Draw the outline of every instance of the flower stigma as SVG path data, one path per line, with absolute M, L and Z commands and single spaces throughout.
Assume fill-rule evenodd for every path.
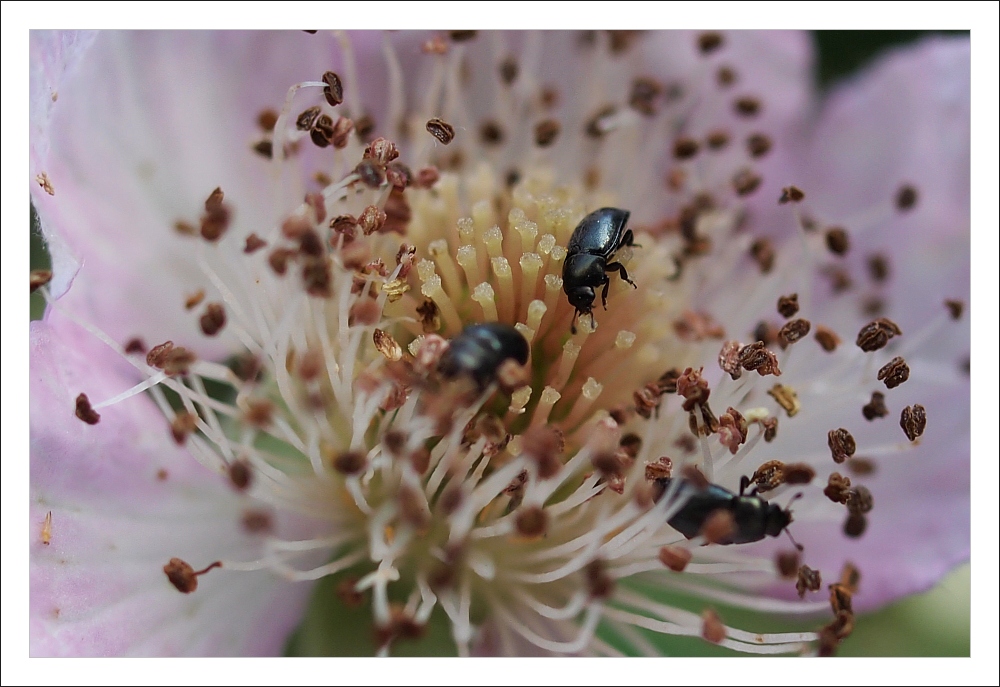
M 380 48 L 388 77 L 384 112 L 366 110 L 352 35 L 334 34 L 342 66 L 289 87 L 286 99 L 258 112 L 238 112 L 259 125 L 245 152 L 271 176 L 274 217 L 244 213 L 222 187 L 204 188 L 204 204 L 177 218 L 172 230 L 198 273 L 177 297 L 205 337 L 229 347 L 225 364 L 172 341 L 115 340 L 87 325 L 142 373 L 138 385 L 106 400 L 80 393 L 72 413 L 99 430 L 101 409 L 146 393 L 165 415 L 164 433 L 229 482 L 247 503 L 240 523 L 260 543 L 257 555 L 163 560 L 165 580 L 183 594 L 198 594 L 198 577 L 264 570 L 301 583 L 353 571 L 338 593 L 371 609 L 379 653 L 423 635 L 433 612 L 444 611 L 457 653 L 657 653 L 644 632 L 693 637 L 750 654 L 832 653 L 854 626 L 851 598 L 863 581 L 845 553 L 840 569 L 824 570 L 829 599 L 805 549 L 785 536 L 799 525 L 825 533 L 829 548 L 862 536 L 879 509 L 864 481 L 882 459 L 895 460 L 935 424 L 920 403 L 891 403 L 894 392 L 921 369 L 906 360 L 961 314 L 961 303 L 937 304 L 920 331 L 904 331 L 871 295 L 888 273 L 891 256 L 871 256 L 872 289 L 854 287 L 843 269 L 853 226 L 834 226 L 809 205 L 810 190 L 787 183 L 779 196 L 762 200 L 763 164 L 777 144 L 761 118 L 769 105 L 726 59 L 725 35 L 693 35 L 689 49 L 697 67 L 683 79 L 661 81 L 641 69 L 644 36 L 621 32 L 563 35 L 441 34 L 420 43 L 421 76 L 403 70 L 400 41 L 384 36 Z M 585 215 L 603 206 L 627 209 L 635 242 L 615 253 L 635 287 L 612 270 L 606 306 L 578 318 L 564 291 L 563 270 L 570 238 Z M 466 326 L 489 321 L 512 325 L 530 346 L 526 365 L 508 358 L 486 383 L 442 373 L 439 362 Z M 833 620 L 815 632 L 756 633 L 727 625 L 713 607 L 696 613 L 663 602 L 650 587 L 692 595 L 709 603 L 807 617 L 833 612 Z M 920 190 L 901 180 L 898 195 L 857 211 L 859 223 L 875 224 L 918 206 Z M 716 509 L 702 517 L 692 516 L 697 490 L 717 487 L 747 498 L 759 511 Z M 552 41 L 573 41 L 574 69 L 553 79 L 543 64 Z M 279 536 L 272 523 L 277 513 L 302 519 L 305 537 Z M 824 420 L 849 405 L 859 426 L 877 424 L 877 436 Z M 775 232 L 754 222 L 762 204 L 786 225 Z M 768 504 L 782 526 L 762 531 Z M 760 518 L 761 532 L 736 542 Z

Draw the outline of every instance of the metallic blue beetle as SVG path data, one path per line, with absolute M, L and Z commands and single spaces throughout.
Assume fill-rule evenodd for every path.
M 512 359 L 521 365 L 526 365 L 529 355 L 529 346 L 523 335 L 512 326 L 496 322 L 468 325 L 461 333 L 453 339 L 438 363 L 438 370 L 445 378 L 453 378 L 462 375 L 472 377 L 481 392 L 495 380 L 497 371 L 505 360 Z
M 563 287 L 570 304 L 576 309 L 571 330 L 576 333 L 576 318 L 582 314 L 589 314 L 593 325 L 593 305 L 596 295 L 594 289 L 603 285 L 602 304 L 606 311 L 610 280 L 606 273 L 618 271 L 621 278 L 635 287 L 635 283 L 629 278 L 625 266 L 618 262 L 612 262 L 614 254 L 623 246 L 633 246 L 633 232 L 625 227 L 631 212 L 622 209 L 605 207 L 588 214 L 576 227 L 567 247 L 567 253 L 563 268 Z
M 716 543 L 723 544 L 739 544 L 760 541 L 767 536 L 778 537 L 792 521 L 791 512 L 767 501 L 753 493 L 744 495 L 749 479 L 743 478 L 739 495 L 715 484 L 710 484 L 702 490 L 687 480 L 681 478 L 674 498 L 683 499 L 683 505 L 667 522 L 689 540 L 699 535 L 707 519 L 715 512 L 721 510 L 729 512 L 733 516 L 734 530 L 727 539 Z M 656 480 L 666 493 L 674 478 L 661 478 Z

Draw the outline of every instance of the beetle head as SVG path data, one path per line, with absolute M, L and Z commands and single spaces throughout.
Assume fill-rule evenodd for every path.
M 591 313 L 593 309 L 593 305 L 596 295 L 593 287 L 589 286 L 578 286 L 567 290 L 567 295 L 569 303 L 576 308 L 577 312 L 583 314 Z

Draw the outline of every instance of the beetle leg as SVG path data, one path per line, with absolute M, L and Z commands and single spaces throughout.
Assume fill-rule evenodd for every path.
M 623 246 L 638 247 L 642 247 L 641 244 L 634 244 L 634 235 L 631 229 L 627 229 L 624 233 L 621 240 L 615 250 Z
M 624 265 L 617 262 L 606 264 L 606 271 L 618 271 L 621 278 L 635 288 L 637 288 L 636 284 L 629 278 L 627 271 Z
M 610 284 L 610 280 L 605 276 L 604 286 L 602 292 L 602 304 L 605 310 L 607 310 L 607 299 L 609 292 Z
M 575 310 L 571 324 L 571 332 L 574 336 L 577 332 L 576 325 L 577 318 L 580 313 L 580 310 Z
M 740 478 L 739 496 L 743 496 L 746 489 L 749 485 L 751 481 L 748 476 L 745 475 Z

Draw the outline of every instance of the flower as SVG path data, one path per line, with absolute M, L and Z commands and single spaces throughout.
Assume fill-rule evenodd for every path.
M 816 122 L 811 118 L 806 40 L 801 34 L 570 34 L 401 36 L 287 33 L 190 33 L 33 34 L 32 197 L 55 259 L 46 320 L 32 324 L 32 652 L 36 654 L 260 654 L 277 652 L 304 611 L 312 580 L 338 574 L 341 604 L 369 606 L 381 653 L 420 636 L 442 611 L 457 653 L 583 653 L 654 652 L 640 629 L 704 639 L 750 653 L 831 652 L 854 624 L 854 612 L 924 588 L 968 555 L 968 384 L 967 380 L 968 204 L 968 143 L 968 43 L 928 42 L 832 95 Z M 635 238 L 615 250 L 605 308 L 576 312 L 564 294 L 569 239 L 585 214 L 599 207 L 626 208 Z M 530 346 L 530 359 L 497 361 L 475 382 L 440 363 L 467 324 L 512 323 Z M 725 625 L 712 605 L 816 616 L 818 632 L 760 634 Z M 664 589 L 703 600 L 700 613 L 663 601 Z M 750 509 L 708 512 L 747 486 Z M 801 552 L 782 540 L 786 529 L 803 545 Z

